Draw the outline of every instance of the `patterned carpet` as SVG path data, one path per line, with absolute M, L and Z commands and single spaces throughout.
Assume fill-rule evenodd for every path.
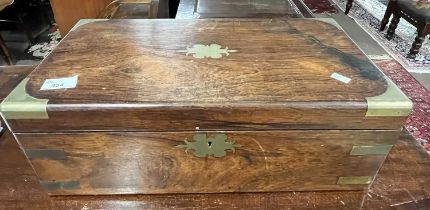
M 332 4 L 329 0 L 303 0 L 303 1 L 306 5 L 312 12 L 316 14 L 319 13 L 335 13 L 339 12 L 337 10 Z
M 52 31 L 54 32 L 48 34 L 49 40 L 50 41 L 48 41 L 37 43 L 33 45 L 28 49 L 28 53 L 32 54 L 32 56 L 36 58 L 41 59 L 45 58 L 58 44 L 61 39 L 61 36 L 59 30 L 55 28 L 56 29 Z
M 390 77 L 413 102 L 414 104 L 414 108 L 413 112 L 408 119 L 405 127 L 413 136 L 427 151 L 430 155 L 430 92 L 425 88 L 409 73 L 406 70 L 400 63 L 395 60 L 383 60 L 374 62 L 383 70 L 386 75 Z

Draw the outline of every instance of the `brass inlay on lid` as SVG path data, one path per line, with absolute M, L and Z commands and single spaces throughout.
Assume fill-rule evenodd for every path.
M 352 151 L 351 149 L 350 155 L 354 156 L 371 155 L 387 155 L 390 151 L 393 146 L 394 145 L 378 145 L 376 146 L 353 146 Z
M 231 50 L 227 47 L 223 49 L 221 45 L 215 44 L 206 45 L 200 44 L 196 44 L 192 47 L 187 47 L 186 51 L 185 51 L 187 56 L 190 54 L 192 54 L 194 58 L 202 59 L 203 58 L 211 58 L 216 59 L 221 58 L 224 56 L 222 55 L 228 56 L 232 52 L 237 52 L 237 50 Z
M 175 147 L 182 148 L 186 148 L 186 152 L 189 150 L 193 150 L 194 156 L 202 158 L 210 156 L 219 157 L 224 157 L 228 151 L 235 152 L 235 148 L 242 145 L 236 145 L 234 141 L 228 141 L 228 138 L 226 134 L 217 134 L 212 138 L 206 136 L 208 135 L 201 133 L 193 135 L 194 142 L 189 142 L 185 139 L 185 145 L 182 144 Z
M 47 111 L 47 106 L 49 99 L 38 99 L 31 96 L 26 92 L 26 87 L 28 80 L 30 79 L 26 78 L 5 98 L 1 104 L 0 110 L 3 116 L 7 119 L 48 119 L 49 117 Z
M 413 106 L 412 101 L 387 77 L 385 77 L 387 83 L 387 87 L 386 92 L 378 96 L 372 97 L 366 97 L 368 108 L 366 115 L 366 117 L 381 116 L 407 116 L 411 113 Z
M 338 185 L 364 185 L 371 184 L 373 177 L 371 176 L 351 176 L 349 177 L 339 177 L 338 181 L 337 182 Z

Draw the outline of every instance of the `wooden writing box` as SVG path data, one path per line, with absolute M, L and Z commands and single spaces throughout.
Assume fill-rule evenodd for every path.
M 378 70 L 331 19 L 255 20 L 113 20 L 86 24 L 71 32 L 59 45 L 2 103 L 2 114 L 32 164 L 44 188 L 52 195 L 79 194 L 132 194 L 299 191 L 312 190 L 358 190 L 368 188 L 398 135 L 412 107 L 411 101 L 388 79 Z M 47 90 L 40 90 L 47 79 L 70 78 L 52 83 Z M 70 81 L 77 76 L 76 88 Z

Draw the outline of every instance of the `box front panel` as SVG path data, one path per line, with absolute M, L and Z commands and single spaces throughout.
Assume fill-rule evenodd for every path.
M 398 131 L 314 131 L 271 131 L 249 132 L 177 132 L 155 133 L 132 132 L 126 133 L 113 133 L 101 132 L 73 134 L 18 134 L 17 136 L 41 181 L 42 186 L 52 195 L 82 194 L 142 194 L 189 193 L 251 192 L 299 191 L 314 190 L 356 190 L 368 188 L 390 149 L 398 137 Z

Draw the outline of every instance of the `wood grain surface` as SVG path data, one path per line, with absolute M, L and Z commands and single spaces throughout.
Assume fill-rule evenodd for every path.
M 48 98 L 53 102 L 66 102 L 76 100 L 81 102 L 120 103 L 143 103 L 218 104 L 235 104 L 304 102 L 334 102 L 338 101 L 361 102 L 366 98 L 379 95 L 385 91 L 386 87 L 382 74 L 365 56 L 342 31 L 331 25 L 317 20 L 239 20 L 235 21 L 225 20 L 112 20 L 87 24 L 70 34 L 36 70 L 30 77 L 31 81 L 28 86 L 28 94 L 38 98 Z M 183 51 L 195 44 L 214 44 L 237 51 L 218 59 L 197 59 Z M 52 91 L 41 91 L 40 87 L 46 78 L 57 78 L 72 75 L 79 75 L 78 87 L 73 89 Z M 353 79 L 352 83 L 346 84 L 329 77 L 333 71 Z
M 385 158 L 385 155 L 350 155 L 353 146 L 394 145 L 399 133 L 395 131 L 309 131 L 237 132 L 227 132 L 228 140 L 240 145 L 235 152 L 228 151 L 225 157 L 217 158 L 213 157 L 199 158 L 194 156 L 193 151 L 175 147 L 187 141 L 192 142 L 194 133 L 188 132 L 166 133 L 103 133 L 51 134 L 17 134 L 18 140 L 26 151 L 36 172 L 42 181 L 61 183 L 70 182 L 81 183 L 72 189 L 51 187 L 47 189 L 52 195 L 65 194 L 142 194 L 203 193 L 238 192 L 307 191 L 312 190 L 347 190 L 368 189 L 368 184 L 351 184 L 341 185 L 337 184 L 339 177 L 364 176 L 374 177 Z M 40 151 L 36 156 L 34 150 Z M 209 137 L 215 134 L 209 132 Z
M 197 127 L 210 130 L 297 129 L 399 129 L 405 121 L 405 117 L 364 117 L 367 110 L 366 97 L 378 96 L 386 91 L 386 83 L 380 72 L 342 31 L 332 25 L 316 20 L 177 20 L 173 22 L 168 20 L 124 20 L 106 21 L 85 25 L 69 34 L 30 76 L 27 92 L 36 98 L 49 99 L 48 109 L 50 120 L 10 120 L 14 132 L 39 132 L 85 130 L 132 130 L 143 131 L 166 130 L 193 130 Z M 187 54 L 186 49 L 196 44 L 212 44 L 213 42 L 234 51 L 218 59 L 210 58 L 199 59 Z M 75 76 L 79 76 L 77 88 L 45 91 L 39 89 L 46 79 Z M 352 79 L 350 83 L 346 84 L 329 77 L 336 72 Z
M 37 178 L 11 134 L 7 133 L 0 138 L 0 200 L 0 209 L 142 209 L 247 209 L 347 209 L 405 209 L 409 210 L 426 209 L 430 204 L 430 186 L 425 183 L 430 183 L 430 159 L 428 155 L 410 136 L 404 135 L 395 146 L 382 167 L 369 191 L 341 191 L 319 192 L 290 192 L 268 193 L 239 193 L 205 194 L 150 195 L 96 196 L 48 196 L 39 186 Z

